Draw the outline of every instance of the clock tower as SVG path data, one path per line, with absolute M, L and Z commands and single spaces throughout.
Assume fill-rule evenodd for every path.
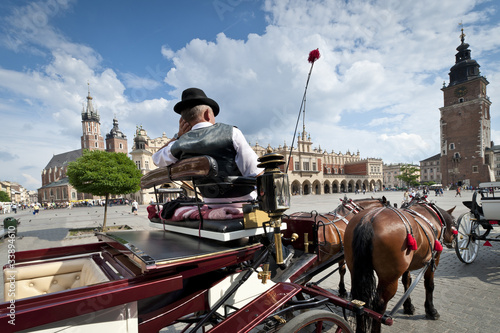
M 494 181 L 494 176 L 491 165 L 493 157 L 487 152 L 491 145 L 490 110 L 491 103 L 486 93 L 486 87 L 489 83 L 485 77 L 481 76 L 478 63 L 472 59 L 469 44 L 465 43 L 465 35 L 462 28 L 461 39 L 461 44 L 457 47 L 456 62 L 449 72 L 450 81 L 448 85 L 444 85 L 442 89 L 444 96 L 444 106 L 440 108 L 440 135 L 441 149 L 440 166 L 443 185 L 468 185 L 477 186 L 481 182 Z

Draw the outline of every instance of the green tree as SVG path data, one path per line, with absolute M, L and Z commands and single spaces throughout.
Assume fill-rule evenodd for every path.
M 105 196 L 106 199 L 105 206 L 103 226 L 103 231 L 106 231 L 107 207 L 110 195 L 125 194 L 136 192 L 140 189 L 140 181 L 142 174 L 137 168 L 134 162 L 123 153 L 116 153 L 96 150 L 92 151 L 84 150 L 83 155 L 75 161 L 68 164 L 67 174 L 70 184 L 76 188 L 79 192 L 88 193 L 99 196 Z
M 410 164 L 405 164 L 400 167 L 400 175 L 396 176 L 396 178 L 400 179 L 404 182 L 407 183 L 408 187 L 413 186 L 419 185 L 419 183 L 417 180 L 420 176 L 420 169 L 417 167 Z
M 3 191 L 0 191 L 0 202 L 10 202 L 11 200 L 10 196 L 8 195 L 9 194 Z

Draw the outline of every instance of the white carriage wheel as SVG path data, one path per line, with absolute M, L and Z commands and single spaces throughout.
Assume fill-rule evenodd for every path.
M 458 220 L 457 225 L 458 233 L 456 237 L 455 247 L 455 251 L 459 259 L 463 262 L 467 264 L 471 263 L 474 261 L 478 254 L 480 242 L 477 238 L 479 230 L 480 225 L 476 221 L 472 219 L 473 215 L 470 211 L 461 215 Z
M 338 332 L 350 333 L 354 332 L 344 319 L 337 315 L 329 311 L 323 310 L 309 310 L 295 317 L 280 328 L 280 332 L 292 332 L 296 333 L 317 332 Z

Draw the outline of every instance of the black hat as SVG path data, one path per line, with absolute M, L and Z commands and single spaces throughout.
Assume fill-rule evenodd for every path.
M 177 103 L 174 107 L 174 111 L 179 114 L 184 110 L 199 105 L 207 105 L 211 107 L 215 116 L 217 116 L 219 112 L 219 105 L 213 100 L 207 97 L 203 90 L 196 88 L 189 88 L 183 91 L 181 101 Z

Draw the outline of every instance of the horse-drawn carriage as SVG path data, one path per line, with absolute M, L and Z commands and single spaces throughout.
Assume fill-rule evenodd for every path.
M 100 242 L 80 245 L 12 253 L 3 269 L 5 302 L 0 306 L 0 331 L 5 332 L 19 331 L 38 332 L 108 331 L 113 332 L 153 332 L 169 326 L 183 331 L 238 332 L 294 332 L 310 330 L 319 331 L 352 332 L 351 328 L 341 315 L 322 309 L 327 306 L 357 313 L 362 313 L 388 325 L 392 324 L 392 319 L 365 308 L 361 304 L 339 297 L 311 282 L 315 275 L 342 260 L 342 246 L 331 244 L 328 233 L 335 232 L 340 239 L 344 233 L 332 221 L 347 218 L 332 212 L 326 215 L 312 213 L 283 216 L 290 199 L 286 174 L 279 172 L 280 157 L 273 154 L 260 158 L 266 172 L 256 180 L 260 200 L 248 204 L 243 218 L 214 222 L 200 216 L 200 221 L 183 226 L 178 223 L 164 220 L 160 222 L 163 230 L 100 232 L 96 234 Z M 143 188 L 154 187 L 167 181 L 191 181 L 196 192 L 198 181 L 214 175 L 217 167 L 209 157 L 187 160 L 145 176 L 142 181 Z M 239 186 L 256 186 L 247 179 L 227 179 L 219 190 Z M 352 209 L 361 209 L 364 203 L 341 206 L 348 216 Z M 204 182 L 204 186 L 221 185 Z
M 97 232 L 98 243 L 13 253 L 4 269 L 4 288 L 5 302 L 0 307 L 0 331 L 5 332 L 15 331 L 66 332 L 78 331 L 153 332 L 167 327 L 186 332 L 208 331 L 213 332 L 352 332 L 355 325 L 358 330 L 365 328 L 352 319 L 355 315 L 391 326 L 393 312 L 389 315 L 371 310 L 361 302 L 346 299 L 347 294 L 341 278 L 338 295 L 319 287 L 321 280 L 312 281 L 338 263 L 342 277 L 345 272 L 344 253 L 352 253 L 352 241 L 345 241 L 345 233 L 353 221 L 361 222 L 367 217 L 375 220 L 375 215 L 395 212 L 384 199 L 344 200 L 335 210 L 324 214 L 313 212 L 284 215 L 290 199 L 287 175 L 278 170 L 283 161 L 281 155 L 269 154 L 259 159 L 266 172 L 257 178 L 257 182 L 242 177 L 214 182 L 210 181 L 217 173 L 217 164 L 209 157 L 200 157 L 181 161 L 167 168 L 153 171 L 142 179 L 142 188 L 156 187 L 166 182 L 191 181 L 196 198 L 198 188 L 205 185 L 209 191 L 227 191 L 237 186 L 257 186 L 259 200 L 245 204 L 243 218 L 216 220 L 207 219 L 201 209 L 204 202 L 194 201 L 199 214 L 199 220 L 181 222 L 162 219 L 150 222 L 164 230 Z M 428 251 L 424 239 L 420 259 Z M 404 250 L 404 255 L 419 254 L 417 250 Z M 437 241 L 442 234 L 441 225 L 435 236 Z M 416 241 L 422 240 L 414 226 Z M 402 242 L 406 244 L 407 230 L 403 234 Z M 414 220 L 427 219 L 414 215 Z M 419 215 L 427 215 L 423 207 Z M 445 222 L 451 229 L 449 216 Z M 429 207 L 429 212 L 438 211 Z
M 488 238 L 489 235 L 493 228 L 493 225 L 498 224 L 500 220 L 500 182 L 488 182 L 486 183 L 481 183 L 478 188 L 474 191 L 471 201 L 464 201 L 463 203 L 470 211 L 463 214 L 459 217 L 457 224 L 458 234 L 455 246 L 455 250 L 458 257 L 461 261 L 468 264 L 473 262 L 477 257 L 481 240 L 488 244 L 492 241 L 499 241 L 498 237 L 494 238 Z

